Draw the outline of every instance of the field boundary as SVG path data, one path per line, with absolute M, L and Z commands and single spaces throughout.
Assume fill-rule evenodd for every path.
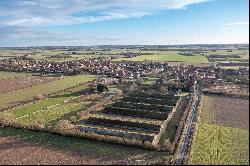
M 30 99 L 32 100 L 23 101 L 19 101 L 21 102 L 15 105 L 12 105 L 8 107 L 1 109 L 0 108 L 0 112 L 4 112 L 15 108 L 23 105 L 35 103 L 40 101 L 36 100 L 38 99 Z M 88 84 L 95 81 L 97 79 L 93 79 L 93 80 L 78 84 L 74 86 L 64 89 L 60 90 L 56 92 L 51 93 L 44 95 L 43 96 L 47 98 L 57 94 L 65 91 L 68 90 L 75 88 L 76 88 L 83 85 Z
M 190 148 L 187 154 L 186 163 L 187 165 L 191 165 L 191 154 L 193 147 L 194 143 L 196 139 L 197 131 L 198 127 L 197 123 L 198 124 L 200 120 L 200 116 L 202 111 L 203 101 L 204 95 L 202 95 L 200 103 L 200 108 L 197 112 L 197 116 L 195 118 L 193 125 L 194 126 L 193 129 L 194 127 L 192 139 L 190 144 Z
M 34 76 L 33 74 L 38 74 L 36 73 L 31 74 L 33 75 L 29 75 L 29 72 L 23 72 L 26 74 L 22 76 L 16 76 L 3 79 L 0 79 L 0 81 L 6 80 L 4 81 L 14 79 L 21 77 Z M 10 71 L 0 70 L 0 72 L 3 72 L 8 73 L 6 72 L 13 73 L 24 73 L 22 72 L 16 72 Z M 32 73 L 31 71 L 30 73 Z
M 40 85 L 51 82 L 58 80 L 61 80 L 61 78 L 57 79 L 52 79 L 45 82 L 34 84 L 31 85 L 26 87 L 20 88 L 10 91 L 4 93 L 0 93 L 1 94 L 6 94 L 18 91 L 19 90 L 27 89 L 33 87 L 38 86 L 36 85 Z M 15 78 L 10 80 L 13 80 L 17 78 L 20 78 L 18 77 Z M 28 76 L 22 76 L 25 77 L 30 77 Z M 1 79 L 0 82 L 2 81 Z M 33 75 L 32 77 L 34 77 Z M 65 79 L 64 77 L 63 79 Z
M 200 93 L 198 94 L 194 93 L 196 94 L 193 94 L 191 105 L 190 105 L 188 114 L 186 122 L 184 126 L 180 140 L 179 146 L 176 152 L 175 157 L 175 164 L 178 165 L 182 164 L 186 164 L 187 160 L 187 156 L 190 151 L 190 142 L 192 141 L 194 133 L 195 128 L 195 122 L 197 115 L 197 113 L 200 109 L 201 94 Z
M 237 94 L 237 95 L 229 93 L 218 92 L 204 91 L 203 90 L 203 94 L 210 95 L 214 95 L 227 97 L 231 97 L 243 99 L 249 99 L 249 95 Z

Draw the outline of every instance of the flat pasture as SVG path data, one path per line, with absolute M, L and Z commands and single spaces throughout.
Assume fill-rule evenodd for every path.
M 247 165 L 249 162 L 249 131 L 245 129 L 226 127 L 210 124 L 202 123 L 198 123 L 198 129 L 195 138 L 195 143 L 192 148 L 190 164 L 195 165 L 228 165 L 226 164 L 233 165 Z
M 166 62 L 187 62 L 204 63 L 208 63 L 208 59 L 204 56 L 203 56 L 196 54 L 192 56 L 186 56 L 180 55 L 176 52 L 178 51 L 161 51 L 152 55 L 144 55 L 131 58 L 123 58 L 115 59 L 115 61 L 145 61 L 145 60 L 149 61 Z
M 18 77 L 22 77 L 34 75 L 31 73 L 26 73 L 14 72 L 10 72 L 0 71 L 0 80 L 8 79 L 12 79 Z
M 199 164 L 205 165 L 209 164 L 216 165 L 247 165 L 249 161 L 249 100 L 239 98 L 222 96 L 212 95 L 204 95 L 202 102 L 202 107 L 200 111 L 200 115 L 198 118 L 197 126 L 192 146 L 190 159 L 188 164 L 201 165 Z
M 49 98 L 37 103 L 32 104 L 11 110 L 10 113 L 13 113 L 18 119 L 18 123 L 28 126 L 33 125 L 39 125 L 41 124 L 45 126 L 43 127 L 48 127 L 52 126 L 58 122 L 60 120 L 64 119 L 68 119 L 72 116 L 76 115 L 77 112 L 83 111 L 85 110 L 92 105 L 92 103 L 96 101 L 100 96 L 97 94 L 94 94 L 90 95 L 84 95 L 78 96 L 77 101 L 71 98 L 76 98 L 77 96 L 73 97 L 67 96 L 69 97 L 64 97 L 64 95 L 56 97 Z
M 126 50 L 117 50 L 119 49 L 111 50 L 92 50 L 82 49 L 75 51 L 74 50 L 75 54 L 72 54 L 72 51 L 64 49 L 45 50 L 41 49 L 29 50 L 14 50 L 2 49 L 4 50 L 0 50 L 0 60 L 5 59 L 13 58 L 22 56 L 29 55 L 29 57 L 35 60 L 39 60 L 44 61 L 44 60 L 48 61 L 61 62 L 68 61 L 85 59 L 92 58 L 107 57 L 116 56 Z M 138 50 L 134 50 L 132 51 L 137 51 L 138 53 Z
M 249 61 L 249 50 L 213 50 L 215 51 L 210 51 L 206 53 L 207 56 L 212 55 L 238 55 L 241 57 L 237 58 L 229 58 L 231 57 L 225 58 L 214 58 L 212 59 L 218 62 L 226 62 L 239 63 L 237 64 L 242 63 L 250 62 Z
M 4 49 L 0 49 L 0 60 L 2 59 L 6 59 L 15 57 L 22 56 L 28 54 L 32 54 L 32 51 L 30 50 L 20 50 Z
M 237 54 L 235 55 L 240 55 L 242 59 L 249 59 L 249 50 L 230 50 L 232 51 L 224 50 L 217 50 L 214 52 L 209 52 L 209 54 L 213 54 L 228 55 L 233 55 Z
M 183 113 L 185 109 L 187 104 L 188 104 L 188 100 L 186 96 L 184 97 L 182 98 L 184 99 L 181 99 L 180 103 L 175 112 L 173 115 L 173 116 L 170 121 L 166 128 L 166 130 L 163 134 L 161 139 L 160 142 L 161 144 L 165 143 L 163 142 L 168 139 L 171 142 L 173 142 L 175 138 L 175 133 L 176 135 L 177 127 L 175 126 L 178 126 L 181 119 L 183 115 Z
M 27 101 L 33 100 L 36 96 L 41 95 L 47 95 L 78 85 L 92 80 L 96 78 L 95 76 L 91 75 L 80 75 L 76 76 L 68 76 L 62 79 L 57 80 L 50 82 L 33 86 L 29 88 L 22 89 L 4 94 L 0 94 L 0 101 L 1 105 L 0 106 L 0 110 L 5 109 L 11 106 Z

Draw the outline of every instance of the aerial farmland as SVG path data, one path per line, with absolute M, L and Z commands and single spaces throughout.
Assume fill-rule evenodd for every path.
M 206 164 L 210 163 L 215 164 L 247 164 L 249 160 L 249 101 L 245 99 L 242 99 L 230 97 L 217 96 L 205 95 L 203 100 L 203 104 L 201 110 L 197 126 L 197 132 L 195 136 L 193 147 L 191 154 L 191 164 Z
M 0 0 L 0 165 L 249 165 L 249 0 L 104 0 Z
M 247 85 L 246 81 L 248 68 L 234 69 L 227 69 L 217 66 L 210 66 L 211 58 L 207 55 L 209 48 L 202 48 L 207 51 L 190 48 L 186 49 L 170 48 L 161 49 L 129 48 L 77 48 L 76 53 L 72 54 L 72 49 L 60 48 L 49 50 L 39 48 L 14 50 L 0 50 L 5 57 L 1 60 L 0 85 L 0 121 L 2 126 L 0 130 L 1 137 L 0 144 L 3 148 L 10 150 L 15 147 L 15 153 L 0 152 L 1 164 L 11 163 L 16 164 L 75 164 L 206 164 L 245 164 L 249 161 L 248 152 L 249 115 Z M 19 158 L 13 162 L 13 153 L 19 156 L 32 153 L 28 158 Z M 229 70 L 235 75 L 229 78 Z M 49 155 L 41 156 L 43 150 Z M 243 152 L 240 156 L 234 149 Z M 218 87 L 224 87 L 224 90 L 219 91 Z M 241 91 L 240 95 L 235 95 L 237 91 Z M 221 55 L 228 53 L 220 51 Z M 54 60 L 59 57 L 63 57 L 59 60 Z

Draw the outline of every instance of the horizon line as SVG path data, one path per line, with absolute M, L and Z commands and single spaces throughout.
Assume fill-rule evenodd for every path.
M 114 45 L 116 44 L 109 44 L 111 45 L 107 44 L 93 45 L 42 45 L 26 46 L 0 46 L 0 48 L 7 48 L 24 47 L 89 47 L 106 46 L 181 46 L 198 45 L 249 45 L 249 43 L 224 43 L 226 44 L 222 43 L 208 43 L 206 44 L 120 44 Z

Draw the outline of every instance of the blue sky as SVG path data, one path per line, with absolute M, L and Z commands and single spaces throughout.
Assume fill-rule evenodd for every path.
M 179 44 L 214 44 L 249 43 L 249 0 L 124 0 L 25 0 L 0 0 L 0 46 L 12 46 L 69 45 L 107 45 L 111 44 L 115 45 L 126 44 L 160 44 L 164 45 Z

